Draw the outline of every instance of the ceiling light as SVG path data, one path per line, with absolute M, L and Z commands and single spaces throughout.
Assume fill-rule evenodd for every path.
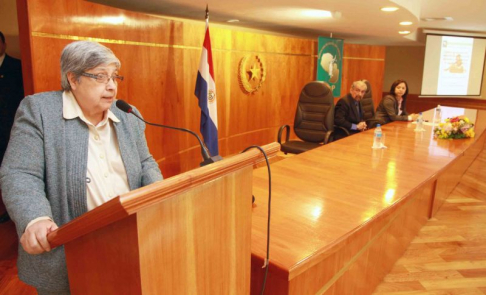
M 396 7 L 385 7 L 381 8 L 381 11 L 388 12 L 393 12 L 398 10 L 400 8 Z
M 404 26 L 408 26 L 413 24 L 413 22 L 409 21 L 403 21 L 399 23 L 400 25 Z
M 226 22 L 233 23 L 239 22 L 239 20 L 237 19 L 231 19 Z
M 332 13 L 330 11 L 324 10 L 312 10 L 308 9 L 310 10 L 305 10 L 301 13 L 305 16 L 311 17 L 328 18 L 332 17 Z
M 425 22 L 434 21 L 453 21 L 453 18 L 451 17 L 439 17 L 435 18 L 429 17 L 424 17 L 426 18 L 421 18 L 422 21 L 427 21 Z
M 399 34 L 404 34 L 402 35 L 406 34 L 409 34 L 411 32 L 409 31 L 399 31 Z

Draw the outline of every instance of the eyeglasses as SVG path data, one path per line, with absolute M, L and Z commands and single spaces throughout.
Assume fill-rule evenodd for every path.
M 103 83 L 107 84 L 108 83 L 111 78 L 115 84 L 124 80 L 124 78 L 123 76 L 115 75 L 109 76 L 105 74 L 92 74 L 83 72 L 81 75 L 87 77 L 95 79 L 98 83 Z

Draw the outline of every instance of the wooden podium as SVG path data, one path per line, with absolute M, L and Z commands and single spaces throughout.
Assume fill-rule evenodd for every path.
M 254 149 L 222 161 L 181 174 L 119 196 L 59 228 L 47 236 L 52 247 L 64 245 L 70 284 L 72 294 L 250 294 L 251 247 L 252 177 L 253 165 L 265 160 L 259 150 Z M 275 156 L 280 146 L 274 143 L 263 147 L 268 156 Z

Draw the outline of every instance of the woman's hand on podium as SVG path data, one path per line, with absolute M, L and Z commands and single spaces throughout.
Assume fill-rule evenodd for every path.
M 49 220 L 40 220 L 27 227 L 25 231 L 20 240 L 21 245 L 26 252 L 30 254 L 40 254 L 45 252 L 49 252 L 51 249 L 50 245 L 47 239 L 47 234 L 57 229 L 58 227 L 53 221 Z

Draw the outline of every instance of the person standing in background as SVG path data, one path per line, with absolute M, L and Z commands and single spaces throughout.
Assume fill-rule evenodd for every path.
M 24 96 L 23 81 L 22 76 L 21 61 L 6 54 L 6 49 L 7 45 L 3 34 L 0 30 L 0 167 L 8 144 L 11 129 L 13 124 L 16 111 L 20 103 Z M 4 212 L 0 212 L 0 223 L 6 222 L 10 219 L 8 213 Z
M 22 76 L 21 61 L 6 54 L 6 49 L 7 45 L 3 33 L 0 31 L 0 167 L 8 144 L 10 132 L 14 120 L 15 114 L 20 103 L 24 96 L 23 81 Z

